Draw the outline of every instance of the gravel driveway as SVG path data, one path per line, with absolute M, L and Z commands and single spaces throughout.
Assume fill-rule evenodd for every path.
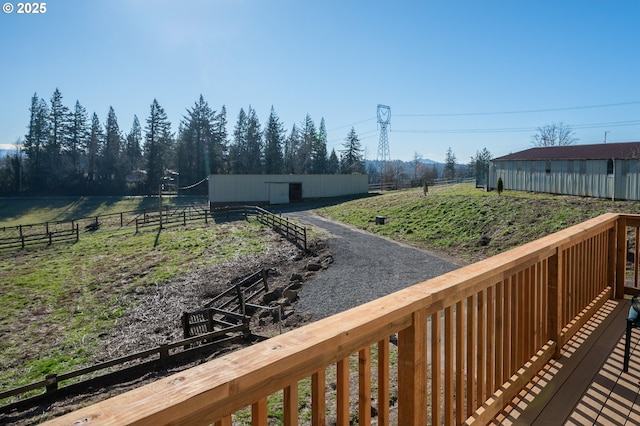
M 401 289 L 456 269 L 460 266 L 430 253 L 395 242 L 322 217 L 310 210 L 300 210 L 284 214 L 312 227 L 320 228 L 329 233 L 328 243 L 335 262 L 323 273 L 305 283 L 300 292 L 296 310 L 301 313 L 311 314 L 313 321 L 332 315 L 389 294 Z

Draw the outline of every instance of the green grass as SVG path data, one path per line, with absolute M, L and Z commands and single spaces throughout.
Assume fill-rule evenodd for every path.
M 495 192 L 485 192 L 467 184 L 432 188 L 425 197 L 421 189 L 389 192 L 378 196 L 356 200 L 320 209 L 318 213 L 337 220 L 354 225 L 359 228 L 422 248 L 452 256 L 463 261 L 476 261 L 534 240 L 607 212 L 640 213 L 640 203 L 635 202 L 537 194 L 506 191 L 499 195 Z M 386 216 L 386 225 L 375 225 L 375 218 L 379 215 Z
M 181 276 L 199 265 L 211 265 L 227 260 L 264 251 L 266 243 L 258 230 L 263 227 L 257 223 L 240 221 L 221 224 L 198 224 L 191 227 L 176 226 L 165 229 L 158 235 L 155 229 L 135 234 L 133 229 L 104 230 L 94 233 L 83 233 L 77 243 L 61 243 L 48 247 L 0 253 L 0 366 L 0 390 L 5 390 L 43 379 L 50 372 L 61 374 L 92 363 L 104 348 L 99 335 L 106 332 L 131 307 L 126 294 Z

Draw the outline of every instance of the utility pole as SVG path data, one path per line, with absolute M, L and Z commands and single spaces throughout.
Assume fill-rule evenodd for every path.
M 606 145 L 607 141 L 607 134 L 611 131 L 605 131 L 604 134 L 604 142 Z

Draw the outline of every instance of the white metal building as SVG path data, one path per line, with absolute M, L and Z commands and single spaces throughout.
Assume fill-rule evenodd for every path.
M 308 175 L 247 175 L 219 174 L 209 176 L 208 182 L 209 188 L 209 201 L 214 204 L 231 203 L 259 203 L 280 204 L 316 198 L 334 197 L 357 194 L 366 194 L 368 190 L 368 176 L 364 174 Z
M 604 198 L 627 200 L 640 200 L 640 142 L 622 143 L 537 147 L 500 157 L 490 162 L 488 189 L 496 189 L 498 177 L 503 179 L 504 190 L 513 190 Z

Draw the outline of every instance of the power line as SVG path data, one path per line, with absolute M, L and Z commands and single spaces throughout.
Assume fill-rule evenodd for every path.
M 449 113 L 433 113 L 411 114 L 395 114 L 396 117 L 437 117 L 460 116 L 474 116 L 497 115 L 522 114 L 560 111 L 577 110 L 602 108 L 640 104 L 640 101 L 631 101 L 629 102 L 625 102 L 606 104 L 567 107 L 540 109 L 521 110 L 509 111 L 483 112 Z
M 515 127 L 511 128 L 485 128 L 457 129 L 433 129 L 429 130 L 423 129 L 399 129 L 393 130 L 393 132 L 400 133 L 417 133 L 444 134 L 467 133 L 507 133 L 530 132 L 534 132 L 538 130 L 538 127 Z M 640 120 L 630 120 L 628 121 L 597 123 L 574 125 L 569 125 L 573 130 L 586 129 L 605 127 L 620 127 L 640 125 Z

